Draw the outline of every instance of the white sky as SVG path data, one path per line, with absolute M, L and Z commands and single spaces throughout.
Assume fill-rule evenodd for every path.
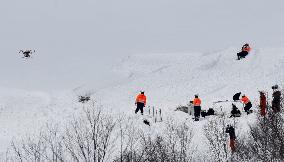
M 209 51 L 226 48 L 232 46 L 237 47 L 246 42 L 252 43 L 253 48 L 284 46 L 284 0 L 278 0 L 170 0 L 0 0 L 0 18 L 1 22 L 0 33 L 0 47 L 1 51 L 0 68 L 0 87 L 12 87 L 28 89 L 69 89 L 83 84 L 102 85 L 115 81 L 118 76 L 108 71 L 113 61 L 125 55 L 130 55 L 134 53 L 171 52 Z M 33 59 L 28 61 L 22 60 L 17 52 L 21 49 L 33 49 L 37 51 Z

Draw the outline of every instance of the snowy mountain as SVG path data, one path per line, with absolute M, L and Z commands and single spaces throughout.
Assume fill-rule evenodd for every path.
M 200 143 L 204 137 L 203 126 L 209 123 L 207 119 L 192 124 L 187 114 L 174 111 L 178 105 L 185 105 L 193 98 L 194 94 L 199 94 L 202 100 L 202 109 L 215 108 L 227 112 L 231 107 L 230 103 L 212 104 L 220 100 L 231 100 L 233 95 L 238 92 L 245 93 L 252 101 L 255 109 L 259 99 L 258 90 L 266 90 L 271 97 L 271 85 L 279 84 L 283 89 L 284 74 L 282 70 L 284 65 L 284 37 L 283 32 L 284 24 L 281 20 L 284 14 L 284 1 L 244 0 L 233 1 L 223 0 L 181 0 L 177 1 L 169 0 L 145 0 L 141 1 L 125 0 L 51 0 L 47 1 L 29 0 L 10 0 L 0 2 L 0 17 L 1 21 L 0 38 L 0 78 L 0 161 L 12 139 L 21 139 L 29 134 L 38 133 L 41 128 L 45 128 L 47 123 L 57 123 L 62 126 L 70 121 L 73 117 L 81 114 L 83 105 L 78 102 L 78 96 L 89 94 L 97 105 L 103 105 L 105 111 L 113 115 L 124 114 L 133 119 L 140 118 L 136 122 L 141 124 L 140 117 L 134 116 L 134 98 L 143 89 L 148 99 L 148 106 L 161 109 L 164 118 L 172 117 L 179 121 L 185 121 L 191 125 L 195 131 L 193 146 L 198 146 L 197 150 L 201 157 L 204 150 L 208 150 L 205 143 Z M 236 54 L 244 42 L 250 43 L 252 51 L 246 59 L 236 61 Z M 245 134 L 248 122 L 254 122 L 255 114 L 244 116 L 237 122 L 244 130 L 237 129 L 237 134 Z M 163 122 L 144 129 L 152 133 L 158 132 L 165 127 Z M 19 50 L 35 50 L 35 54 L 29 59 L 23 59 Z M 240 103 L 236 106 L 242 107 Z
M 213 101 L 226 100 L 232 100 L 233 94 L 240 92 L 244 93 L 253 101 L 255 111 L 258 101 L 258 90 L 264 90 L 270 92 L 270 87 L 275 84 L 281 84 L 284 79 L 284 73 L 280 73 L 284 66 L 284 48 L 275 48 L 255 49 L 248 55 L 248 57 L 242 60 L 236 60 L 236 52 L 239 48 L 230 48 L 222 50 L 204 53 L 181 53 L 177 54 L 165 53 L 138 54 L 120 59 L 113 66 L 113 71 L 123 79 L 118 81 L 113 85 L 101 89 L 95 90 L 91 97 L 104 107 L 109 113 L 116 114 L 124 113 L 133 116 L 134 111 L 134 99 L 140 90 L 144 90 L 148 98 L 148 105 L 162 109 L 163 117 L 166 118 L 171 116 L 181 121 L 185 121 L 189 116 L 183 113 L 174 111 L 178 105 L 186 105 L 193 98 L 194 94 L 199 94 L 202 100 L 202 109 L 207 109 L 211 107 L 218 109 L 218 105 L 213 105 Z M 85 87 L 80 87 L 71 91 L 57 92 L 35 92 L 5 88 L 1 88 L 0 101 L 1 107 L 0 112 L 1 133 L 0 131 L 1 151 L 3 154 L 13 138 L 19 138 L 31 133 L 35 133 L 47 123 L 59 123 L 63 124 L 82 111 L 82 106 L 78 101 L 77 97 L 85 92 L 92 91 Z M 196 130 L 201 130 L 207 120 L 204 120 L 199 123 L 195 123 Z M 246 121 L 251 120 L 254 115 L 246 117 L 245 115 L 240 122 L 245 126 Z M 231 110 L 231 105 L 222 103 L 223 111 L 227 112 Z M 202 131 L 196 131 L 195 138 L 202 136 Z M 199 147 L 204 146 L 199 143 Z

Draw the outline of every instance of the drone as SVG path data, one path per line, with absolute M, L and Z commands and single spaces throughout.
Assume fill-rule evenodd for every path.
M 35 54 L 35 50 L 21 50 L 18 52 L 23 54 L 23 57 L 21 58 L 31 58 L 31 56 L 34 52 Z
M 88 102 L 90 100 L 90 96 L 86 95 L 87 96 L 78 96 L 79 102 L 84 103 Z

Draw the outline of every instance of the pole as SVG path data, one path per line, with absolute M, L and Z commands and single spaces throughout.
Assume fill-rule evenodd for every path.
M 159 110 L 160 112 L 160 120 L 163 121 L 161 113 L 161 109 Z
M 157 122 L 157 110 L 156 110 L 155 123 Z

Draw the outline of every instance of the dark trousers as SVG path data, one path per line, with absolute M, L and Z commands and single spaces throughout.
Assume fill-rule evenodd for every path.
M 201 106 L 194 106 L 194 113 L 195 119 L 199 119 L 201 110 Z
M 137 102 L 137 107 L 135 111 L 136 114 L 140 109 L 140 111 L 143 116 L 143 109 L 145 105 L 144 104 L 144 103 Z
M 245 58 L 248 54 L 248 52 L 247 51 L 243 51 L 238 53 L 237 52 L 238 59 Z
M 249 102 L 245 105 L 244 109 L 246 113 L 252 106 L 251 102 Z
M 272 108 L 274 112 L 280 112 L 280 100 L 273 100 L 272 103 Z

